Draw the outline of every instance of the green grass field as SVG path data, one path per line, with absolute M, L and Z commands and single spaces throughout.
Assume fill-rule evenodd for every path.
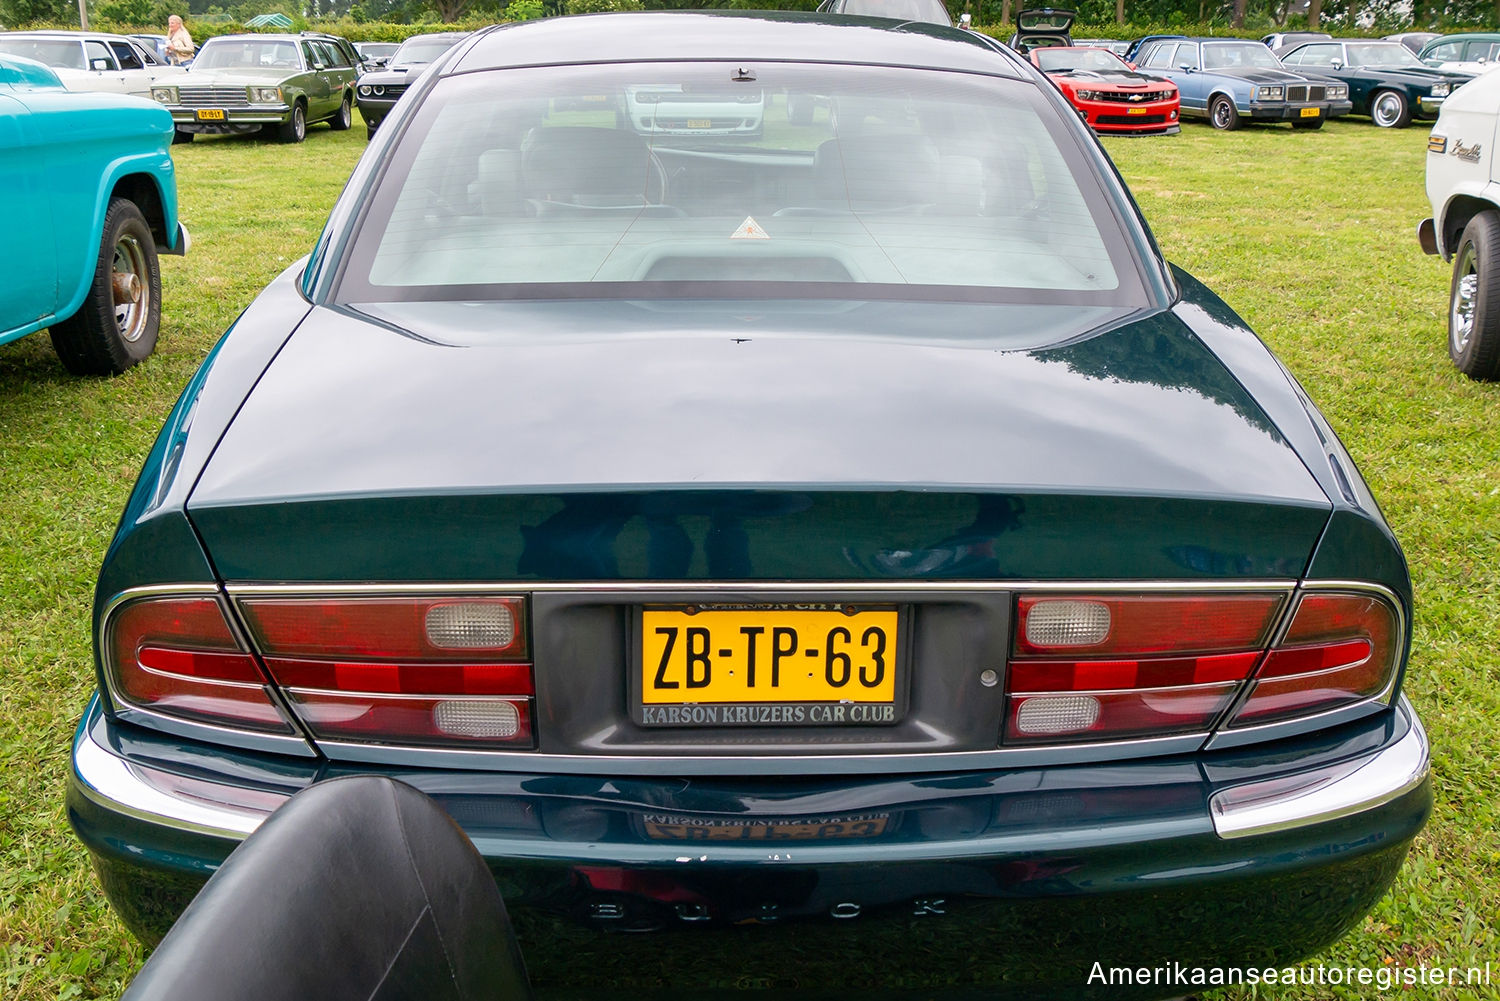
M 1470 383 L 1451 367 L 1445 351 L 1447 267 L 1417 249 L 1414 225 L 1429 212 L 1422 192 L 1426 129 L 1384 132 L 1356 120 L 1296 134 L 1284 126 L 1224 134 L 1191 124 L 1177 137 L 1106 140 L 1169 257 L 1208 283 L 1245 317 L 1309 389 L 1355 456 L 1407 551 L 1418 595 L 1412 663 L 1406 687 L 1433 737 L 1437 808 L 1397 884 L 1361 926 L 1319 959 L 1334 965 L 1491 965 L 1500 986 L 1500 836 L 1497 832 L 1500 744 L 1500 599 L 1500 386 Z M 192 254 L 164 261 L 164 323 L 157 354 L 121 378 L 89 382 L 67 376 L 41 334 L 0 349 L 0 792 L 0 998 L 30 1001 L 118 996 L 144 955 L 113 916 L 62 813 L 69 740 L 90 691 L 89 612 L 94 575 L 141 460 L 182 385 L 230 322 L 266 282 L 308 250 L 365 143 L 359 126 L 342 134 L 317 125 L 301 147 L 230 138 L 175 147 L 183 215 L 194 235 Z M 1373 988 L 1263 990 L 1258 994 L 1226 992 L 1216 997 L 1374 997 Z M 1401 990 L 1401 997 L 1500 998 L 1500 988 Z

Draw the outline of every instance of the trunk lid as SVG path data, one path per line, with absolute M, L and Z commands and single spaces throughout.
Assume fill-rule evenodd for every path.
M 227 431 L 189 500 L 189 510 L 222 577 L 232 581 L 433 581 L 1296 578 L 1303 570 L 1331 506 L 1296 453 L 1226 368 L 1169 312 L 1138 317 L 1059 306 L 852 304 L 648 304 L 582 303 L 384 304 L 372 317 L 316 308 L 262 377 Z

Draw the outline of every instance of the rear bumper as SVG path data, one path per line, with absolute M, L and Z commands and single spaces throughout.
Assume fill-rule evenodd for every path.
M 1009 990 L 1030 996 L 1082 997 L 1091 966 L 1283 964 L 1315 951 L 1354 924 L 1388 887 L 1431 807 L 1426 737 L 1404 698 L 1392 712 L 1319 735 L 1209 755 L 1121 763 L 890 778 L 696 779 L 518 775 L 481 772 L 382 769 L 431 795 L 454 816 L 489 862 L 511 909 L 537 986 L 569 989 L 770 986 L 841 990 L 864 986 Z M 90 850 L 112 903 L 131 928 L 148 941 L 157 939 L 226 854 L 284 798 L 314 780 L 341 773 L 327 763 L 215 751 L 108 721 L 94 703 L 77 732 L 68 795 L 69 821 Z M 732 971 L 708 957 L 735 954 Z

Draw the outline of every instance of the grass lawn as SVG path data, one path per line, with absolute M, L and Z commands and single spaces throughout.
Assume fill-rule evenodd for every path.
M 1496 987 L 1401 990 L 1403 998 L 1500 998 L 1500 843 L 1496 813 L 1500 800 L 1500 652 L 1500 385 L 1472 384 L 1451 367 L 1445 351 L 1447 266 L 1419 252 L 1413 229 L 1428 212 L 1422 189 L 1426 128 L 1385 132 L 1357 120 L 1295 135 L 1285 125 L 1221 135 L 1194 123 L 1176 137 L 1105 140 L 1171 259 L 1208 283 L 1247 319 L 1312 393 L 1357 460 L 1406 549 L 1418 593 L 1412 664 L 1406 687 L 1433 737 L 1437 810 L 1394 889 L 1364 922 L 1320 959 L 1331 965 L 1491 965 Z M 88 381 L 67 376 L 42 334 L 0 348 L 0 793 L 0 997 L 24 1001 L 118 996 L 144 955 L 113 916 L 62 813 L 69 740 L 90 691 L 89 613 L 94 575 L 141 460 L 182 385 L 230 322 L 267 281 L 308 250 L 366 141 L 359 125 L 344 134 L 313 126 L 304 146 L 216 138 L 175 148 L 183 215 L 194 235 L 192 254 L 165 260 L 163 329 L 156 355 L 119 379 Z M 1283 998 L 1374 997 L 1374 989 L 1304 988 L 1214 995 Z

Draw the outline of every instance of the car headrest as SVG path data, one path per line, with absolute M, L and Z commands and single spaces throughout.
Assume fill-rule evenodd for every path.
M 539 200 L 598 205 L 657 202 L 661 196 L 659 169 L 644 138 L 631 131 L 588 126 L 535 127 L 528 132 L 521 144 L 523 181 L 528 195 Z

